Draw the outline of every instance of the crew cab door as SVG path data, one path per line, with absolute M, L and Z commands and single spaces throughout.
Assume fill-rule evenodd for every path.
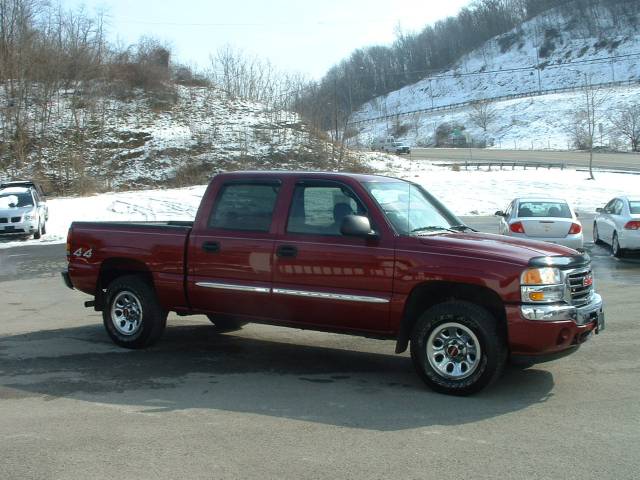
M 267 180 L 231 180 L 209 188 L 213 191 L 205 193 L 205 198 L 215 199 L 202 207 L 190 238 L 188 249 L 188 265 L 187 290 L 191 307 L 195 310 L 212 314 L 228 314 L 258 317 L 268 317 L 271 310 L 271 283 L 273 250 L 275 239 L 275 229 L 273 225 L 273 216 L 281 188 L 280 181 Z
M 276 317 L 293 323 L 335 329 L 384 332 L 389 330 L 389 304 L 392 292 L 394 261 L 393 238 L 385 231 L 378 239 L 348 237 L 339 233 L 343 217 L 350 214 L 368 215 L 373 225 L 380 225 L 380 220 L 372 214 L 373 205 L 363 202 L 364 192 L 359 194 L 351 187 L 339 182 L 322 180 L 303 180 L 289 186 L 287 197 L 291 199 L 286 223 L 282 225 L 283 232 L 276 241 L 273 282 L 274 308 Z

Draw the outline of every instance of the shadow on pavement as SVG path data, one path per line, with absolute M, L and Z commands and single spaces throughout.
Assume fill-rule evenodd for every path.
M 347 427 L 377 430 L 400 430 L 432 425 L 456 425 L 499 416 L 546 401 L 550 396 L 554 384 L 552 375 L 545 370 L 509 368 L 496 385 L 473 397 L 459 398 L 437 394 L 427 389 L 418 378 L 408 357 L 246 338 L 238 335 L 220 335 L 210 326 L 171 326 L 157 347 L 144 351 L 127 351 L 112 345 L 100 325 L 36 332 L 0 338 L 0 401 L 29 397 L 62 398 L 120 406 L 134 412 L 159 414 L 188 409 L 214 409 L 302 420 Z

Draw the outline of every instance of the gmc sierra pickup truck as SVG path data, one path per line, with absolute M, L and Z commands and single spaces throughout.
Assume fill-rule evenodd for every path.
M 476 392 L 497 378 L 509 358 L 532 363 L 566 355 L 605 326 L 601 298 L 594 290 L 589 256 L 562 246 L 475 232 L 419 185 L 390 177 L 350 174 L 282 172 L 236 172 L 216 175 L 206 190 L 194 222 L 73 222 L 67 235 L 68 270 L 62 273 L 66 284 L 95 297 L 85 304 L 101 311 L 107 333 L 116 344 L 129 348 L 146 348 L 158 340 L 164 331 L 168 312 L 184 315 L 205 314 L 219 329 L 239 328 L 248 321 L 396 340 L 396 354 L 409 348 L 416 370 L 427 385 L 439 392 L 461 395 Z

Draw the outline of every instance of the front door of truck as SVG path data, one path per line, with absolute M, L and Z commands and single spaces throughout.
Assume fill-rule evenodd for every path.
M 320 180 L 299 181 L 291 189 L 290 195 L 291 201 L 286 224 L 275 245 L 273 284 L 274 310 L 276 317 L 300 324 L 336 329 L 384 332 L 388 330 L 390 301 L 392 289 L 394 255 L 392 240 L 388 237 L 373 240 L 345 236 L 340 233 L 341 220 L 351 214 L 368 215 L 366 206 L 351 188 L 339 182 Z
M 279 181 L 267 179 L 258 181 L 233 180 L 218 186 L 216 191 L 210 193 L 210 197 L 215 199 L 210 207 L 203 206 L 199 222 L 194 228 L 188 247 L 188 269 L 187 286 L 190 303 L 193 309 L 213 314 L 230 314 L 269 318 L 271 309 L 271 294 L 272 256 L 275 239 L 275 230 L 273 226 L 273 217 L 281 186 Z

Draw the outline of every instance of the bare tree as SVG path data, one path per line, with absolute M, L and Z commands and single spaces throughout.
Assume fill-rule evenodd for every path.
M 618 134 L 623 136 L 630 142 L 633 153 L 640 151 L 640 103 L 635 103 L 618 109 L 609 119 L 617 133 Z
M 602 108 L 608 97 L 602 87 L 593 84 L 590 77 L 585 74 L 585 81 L 577 108 L 574 111 L 573 122 L 570 126 L 575 146 L 580 149 L 588 149 L 589 153 L 589 171 L 590 179 L 595 179 L 593 172 L 593 151 L 596 129 L 601 122 L 604 116 Z
M 495 122 L 498 117 L 497 111 L 491 102 L 482 100 L 471 103 L 471 110 L 468 116 L 472 124 L 482 129 L 485 140 L 486 141 L 487 132 L 491 125 Z

